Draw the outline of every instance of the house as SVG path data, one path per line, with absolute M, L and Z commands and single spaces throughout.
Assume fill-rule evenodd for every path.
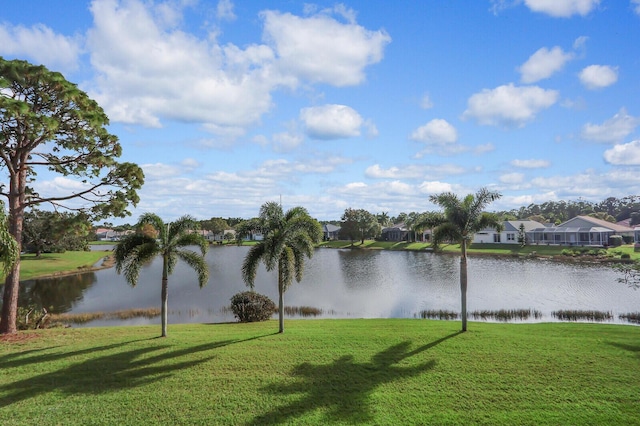
M 535 244 L 578 245 L 583 246 L 605 246 L 609 245 L 609 236 L 618 235 L 629 239 L 634 237 L 634 229 L 629 227 L 588 216 L 577 216 L 557 226 L 540 227 L 527 232 L 528 243 Z
M 336 240 L 338 239 L 338 235 L 341 228 L 335 225 L 331 224 L 326 224 L 322 226 L 323 230 L 323 240 L 327 241 L 328 240 Z
M 490 243 L 520 244 L 519 235 L 521 226 L 524 227 L 525 235 L 531 230 L 541 227 L 545 227 L 541 223 L 530 220 L 510 220 L 503 222 L 503 230 L 499 232 L 492 228 L 487 228 L 475 233 L 472 242 L 477 244 Z
M 387 227 L 382 229 L 382 234 L 381 239 L 384 241 L 392 241 L 396 242 L 403 241 L 408 241 L 409 231 L 406 227 L 404 223 L 402 223 Z
M 211 234 L 210 241 L 214 241 L 220 243 L 224 242 L 226 236 L 230 236 L 231 238 L 229 239 L 235 239 L 236 237 L 236 231 L 232 229 L 228 229 L 221 232 L 215 233 L 211 232 Z
M 118 241 L 128 235 L 129 235 L 135 232 L 131 230 L 121 231 L 116 231 L 112 229 L 106 228 L 97 228 L 95 231 L 97 241 Z

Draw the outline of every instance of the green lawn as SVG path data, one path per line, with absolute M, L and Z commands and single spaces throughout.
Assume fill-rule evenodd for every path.
M 169 325 L 169 338 L 159 339 L 160 326 L 47 330 L 18 335 L 34 337 L 0 344 L 0 425 L 39 424 L 164 424 L 377 424 L 381 425 L 426 424 L 554 425 L 567 424 L 640 425 L 640 327 L 593 324 L 496 324 L 471 322 L 467 333 L 458 334 L 459 322 L 400 319 L 350 320 L 287 320 L 285 335 L 274 334 L 278 327 L 275 321 L 253 324 Z
M 23 254 L 21 257 L 21 266 L 20 281 L 46 276 L 80 272 L 93 266 L 100 260 L 108 256 L 111 252 L 101 251 L 68 251 L 64 253 L 43 253 L 39 259 L 33 254 Z M 4 278 L 0 272 L 0 277 Z
M 547 245 L 527 245 L 523 247 L 516 244 L 471 244 L 468 250 L 469 254 L 516 255 L 525 256 L 531 255 L 544 256 L 562 256 L 564 250 L 583 250 L 581 247 L 574 247 Z M 350 241 L 327 241 L 320 244 L 320 247 L 335 248 L 385 249 L 388 250 L 418 250 L 416 251 L 431 249 L 431 244 L 422 242 L 393 242 L 366 240 L 363 244 L 359 241 L 354 242 L 352 246 Z M 606 251 L 613 257 L 618 259 L 622 253 L 626 253 L 630 255 L 631 259 L 640 260 L 640 252 L 634 252 L 633 244 L 610 248 Z M 460 244 L 444 244 L 439 247 L 445 253 L 460 253 Z M 593 248 L 586 247 L 584 250 L 592 250 Z

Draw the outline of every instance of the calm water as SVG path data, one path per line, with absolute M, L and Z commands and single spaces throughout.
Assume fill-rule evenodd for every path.
M 394 318 L 413 317 L 424 309 L 460 311 L 459 280 L 459 257 L 413 252 L 319 249 L 311 260 L 307 261 L 304 279 L 301 283 L 294 283 L 285 294 L 285 304 L 291 306 L 310 306 L 324 310 L 324 317 L 347 318 Z M 534 309 L 543 313 L 542 321 L 553 321 L 551 311 L 562 309 L 577 309 L 611 311 L 617 319 L 617 314 L 640 311 L 640 291 L 635 291 L 617 282 L 618 274 L 605 266 L 560 263 L 542 260 L 482 257 L 471 257 L 469 261 L 468 310 Z M 132 308 L 160 307 L 161 260 L 157 259 L 141 270 L 139 284 L 133 289 L 113 268 L 71 277 L 25 282 L 21 287 L 21 302 L 30 301 L 53 308 L 53 312 L 106 312 Z M 198 287 L 195 273 L 185 265 L 179 263 L 169 279 L 169 323 L 234 321 L 233 315 L 223 310 L 233 295 L 246 289 L 241 277 L 241 265 L 248 248 L 235 246 L 219 247 L 213 246 L 207 256 L 212 276 L 204 289 Z M 277 301 L 276 272 L 269 273 L 261 266 L 256 279 L 255 290 Z M 87 325 L 140 324 L 159 323 L 159 318 L 151 320 L 140 318 L 126 321 L 95 321 Z

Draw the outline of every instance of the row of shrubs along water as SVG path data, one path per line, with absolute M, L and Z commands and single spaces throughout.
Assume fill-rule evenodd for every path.
M 529 309 L 515 309 L 511 310 L 502 309 L 498 310 L 478 310 L 468 313 L 467 317 L 478 320 L 495 320 L 500 321 L 527 320 L 531 318 L 538 319 L 542 318 L 542 314 L 540 311 Z M 458 319 L 460 315 L 457 312 L 444 310 L 422 310 L 417 316 L 424 319 L 429 319 L 452 320 Z
M 543 318 L 543 314 L 539 311 L 530 309 L 520 309 L 508 310 L 503 309 L 499 310 L 489 310 L 473 311 L 467 314 L 468 318 L 479 320 L 514 321 L 523 321 L 531 319 L 539 319 Z M 561 321 L 591 321 L 596 322 L 609 321 L 614 319 L 612 312 L 605 311 L 585 310 L 558 310 L 551 313 L 553 317 Z M 423 310 L 413 317 L 427 319 L 450 320 L 457 320 L 461 315 L 457 312 L 445 310 Z M 618 315 L 618 319 L 631 323 L 640 324 L 640 312 L 626 313 Z
M 37 312 L 32 307 L 29 311 L 21 307 L 18 324 L 20 329 L 44 328 L 69 324 L 84 324 L 97 320 L 124 320 L 141 317 L 150 319 L 160 316 L 160 309 L 154 308 L 121 310 L 112 312 L 98 312 L 54 314 L 50 315 L 43 309 L 44 314 Z M 271 299 L 264 295 L 251 291 L 246 291 L 234 295 L 231 299 L 231 305 L 222 309 L 223 313 L 232 313 L 239 322 L 252 322 L 269 320 L 277 311 L 277 307 Z M 501 309 L 499 310 L 478 310 L 469 312 L 467 316 L 472 319 L 485 321 L 490 320 L 506 322 L 513 321 L 526 321 L 532 319 L 540 320 L 544 316 L 540 311 L 532 309 Z M 561 321 L 589 321 L 598 322 L 611 320 L 615 317 L 611 312 L 590 310 L 558 310 L 551 313 L 553 317 Z M 325 315 L 334 316 L 338 314 L 333 310 L 325 311 L 321 309 L 309 306 L 284 306 L 285 315 L 291 317 L 316 317 Z M 454 311 L 444 310 L 423 310 L 413 315 L 415 318 L 445 320 L 455 320 L 460 318 L 460 314 Z M 618 318 L 623 321 L 640 325 L 640 312 L 619 314 Z M 191 316 L 199 315 L 198 310 L 188 311 Z M 170 314 L 183 314 L 171 310 Z

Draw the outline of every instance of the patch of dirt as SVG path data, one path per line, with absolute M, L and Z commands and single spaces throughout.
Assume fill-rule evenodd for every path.
M 0 342 L 5 343 L 18 343 L 23 342 L 34 339 L 39 337 L 41 335 L 34 333 L 23 332 L 19 332 L 14 334 L 4 334 L 0 335 Z

